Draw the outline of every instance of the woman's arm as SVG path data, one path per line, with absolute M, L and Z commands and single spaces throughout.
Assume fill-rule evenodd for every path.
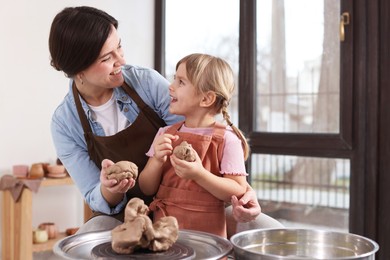
M 51 130 L 53 142 L 56 149 L 57 155 L 67 170 L 71 177 L 83 196 L 86 202 L 92 210 L 104 213 L 109 215 L 119 213 L 126 204 L 127 201 L 123 193 L 117 196 L 114 201 L 110 201 L 110 198 L 106 199 L 104 193 L 101 189 L 102 184 L 100 180 L 101 172 L 89 156 L 82 131 L 77 129 L 76 126 L 78 118 L 68 116 L 67 123 L 63 122 L 64 118 L 62 114 L 66 113 L 70 114 L 63 105 L 58 108 L 53 116 L 51 124 Z

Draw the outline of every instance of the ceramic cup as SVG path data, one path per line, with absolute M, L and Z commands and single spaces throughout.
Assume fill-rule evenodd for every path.
M 73 235 L 80 229 L 77 227 L 73 228 L 69 228 L 65 230 L 67 231 L 65 232 L 67 236 Z
M 43 243 L 48 241 L 48 234 L 46 230 L 40 229 L 38 229 L 33 231 L 33 242 L 36 243 Z
M 27 165 L 14 165 L 13 168 L 13 173 L 15 177 L 18 177 L 23 178 L 27 177 L 29 170 L 29 166 Z
M 48 165 L 47 168 L 48 169 L 48 173 L 55 174 L 64 174 L 65 172 L 65 167 L 62 165 Z
M 46 223 L 41 223 L 38 227 L 38 229 L 46 231 L 48 235 L 48 239 L 52 239 L 56 238 L 58 233 L 57 228 L 55 224 L 56 223 L 48 222 L 44 222 Z
M 35 163 L 31 165 L 30 172 L 28 177 L 31 178 L 43 178 L 44 176 L 44 171 L 43 164 L 41 163 Z

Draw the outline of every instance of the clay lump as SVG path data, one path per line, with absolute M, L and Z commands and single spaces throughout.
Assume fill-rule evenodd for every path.
M 144 201 L 138 198 L 132 198 L 128 203 L 125 210 L 125 216 L 124 223 L 111 230 L 112 238 L 111 246 L 114 251 L 119 254 L 131 254 L 138 249 L 144 248 L 156 252 L 168 250 L 176 241 L 178 238 L 178 223 L 176 218 L 171 216 L 164 217 L 154 223 L 152 221 L 148 216 L 149 210 L 148 206 L 144 204 Z
M 107 178 L 110 179 L 115 179 L 119 182 L 124 179 L 129 179 L 133 178 L 135 180 L 137 179 L 138 173 L 138 169 L 137 165 L 129 161 L 120 161 L 112 165 L 107 168 Z
M 173 154 L 180 159 L 185 160 L 189 162 L 194 162 L 196 158 L 194 149 L 193 149 L 191 144 L 190 144 L 185 141 L 183 141 L 180 145 L 176 146 L 173 151 Z

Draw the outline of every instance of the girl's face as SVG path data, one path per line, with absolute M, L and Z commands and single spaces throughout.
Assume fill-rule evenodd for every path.
M 112 25 L 112 29 L 110 34 L 103 46 L 100 52 L 98 59 L 87 69 L 83 71 L 81 76 L 84 84 L 102 88 L 114 88 L 122 85 L 124 79 L 122 73 L 121 68 L 125 63 L 124 54 L 122 49 L 121 42 L 116 29 Z
M 169 109 L 170 113 L 180 115 L 187 117 L 191 115 L 196 113 L 200 106 L 199 105 L 203 95 L 196 93 L 195 87 L 188 79 L 186 74 L 186 63 L 181 63 L 178 68 L 174 80 L 171 84 L 169 88 L 171 97 L 171 101 Z

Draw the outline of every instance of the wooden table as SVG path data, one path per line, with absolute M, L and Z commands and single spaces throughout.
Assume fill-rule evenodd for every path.
M 51 250 L 54 244 L 60 239 L 64 238 L 66 234 L 60 233 L 56 239 L 52 239 L 45 243 L 39 244 L 33 244 L 33 239 L 32 235 L 33 231 L 32 224 L 32 191 L 27 188 L 23 188 L 22 194 L 16 204 L 11 194 L 8 190 L 3 192 L 2 223 L 2 260 L 32 260 L 33 256 L 33 252 Z M 70 177 L 58 179 L 52 179 L 46 178 L 42 180 L 40 188 L 41 187 L 49 186 L 74 185 Z

